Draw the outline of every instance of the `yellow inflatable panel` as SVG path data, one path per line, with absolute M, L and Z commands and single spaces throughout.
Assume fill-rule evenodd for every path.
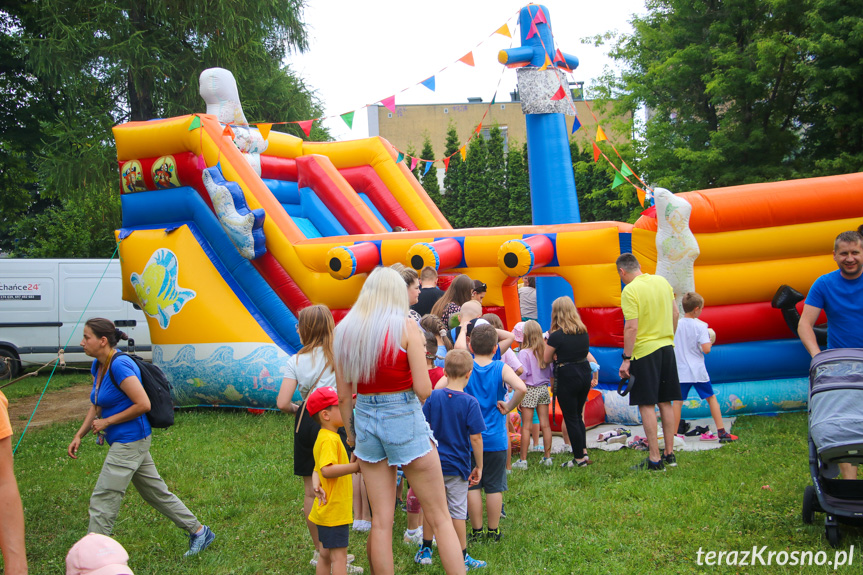
M 567 280 L 573 288 L 574 294 L 574 300 L 577 307 L 619 307 L 621 286 L 619 277 L 613 262 L 603 264 L 583 265 L 558 268 L 552 268 L 555 273 Z
M 187 226 L 182 226 L 169 233 L 162 229 L 136 231 L 120 242 L 119 253 L 125 273 L 131 269 L 130 276 L 123 276 L 123 298 L 137 303 L 145 310 L 153 344 L 216 343 L 237 341 L 272 342 L 215 268 Z M 171 269 L 175 265 L 176 281 L 170 283 Z
M 647 230 L 640 228 L 633 228 L 632 233 L 632 253 L 638 260 L 641 265 L 642 271 L 653 274 L 656 269 L 657 256 L 656 239 L 656 232 Z
M 613 225 L 602 229 L 590 229 L 582 231 L 561 232 L 557 234 L 557 249 L 556 254 L 560 266 L 613 263 L 620 254 L 619 239 L 619 232 L 617 226 Z

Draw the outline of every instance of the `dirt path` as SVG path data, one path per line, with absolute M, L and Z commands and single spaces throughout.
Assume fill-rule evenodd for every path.
M 54 423 L 75 420 L 82 421 L 90 406 L 89 394 L 92 387 L 88 384 L 83 384 L 48 393 L 44 396 L 30 425 L 30 429 L 38 428 Z M 39 395 L 10 400 L 9 411 L 10 420 L 15 431 L 20 432 L 30 417 L 39 399 Z

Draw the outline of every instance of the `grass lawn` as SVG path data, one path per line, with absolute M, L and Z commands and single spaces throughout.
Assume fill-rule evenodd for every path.
M 52 366 L 49 366 L 41 370 L 40 375 L 29 376 L 1 390 L 11 402 L 18 398 L 30 396 L 37 396 L 41 394 L 50 375 Z M 75 364 L 76 370 L 61 371 L 59 367 L 52 376 L 49 391 L 55 391 L 82 384 L 92 384 L 93 378 L 89 373 L 89 367 L 82 364 Z M 9 380 L 0 380 L 0 386 L 6 384 Z
M 697 551 L 745 551 L 765 544 L 769 551 L 826 551 L 828 560 L 835 558 L 824 537 L 823 514 L 817 514 L 814 526 L 803 525 L 800 516 L 803 488 L 810 483 L 806 459 L 806 413 L 740 417 L 733 430 L 742 440 L 715 451 L 678 454 L 679 467 L 663 473 L 635 473 L 628 468 L 645 456 L 640 452 L 592 452 L 596 464 L 582 470 L 539 467 L 539 454 L 529 454 L 530 469 L 512 473 L 505 501 L 508 518 L 501 521 L 503 541 L 470 546 L 472 556 L 489 561 L 488 573 L 532 574 L 537 573 L 833 573 L 831 567 L 740 567 L 697 565 Z M 114 533 L 131 555 L 130 565 L 137 575 L 310 573 L 311 547 L 301 515 L 302 482 L 292 475 L 291 418 L 272 412 L 257 416 L 243 411 L 179 411 L 173 428 L 155 431 L 152 454 L 169 487 L 218 535 L 213 546 L 197 558 L 183 559 L 188 537 L 142 501 L 132 487 L 127 494 Z M 28 554 L 31 574 L 62 574 L 66 551 L 86 531 L 88 501 L 106 451 L 87 438 L 74 462 L 64 452 L 79 423 L 66 423 L 27 433 L 14 463 L 26 513 Z M 415 549 L 401 543 L 406 514 L 397 511 L 394 529 L 396 573 L 444 573 L 435 554 L 435 565 L 422 568 L 412 562 Z M 854 565 L 862 564 L 861 530 L 847 526 L 841 549 L 854 545 Z M 352 532 L 349 551 L 357 555 L 357 564 L 369 569 L 364 550 L 367 535 Z M 861 572 L 845 566 L 836 572 Z

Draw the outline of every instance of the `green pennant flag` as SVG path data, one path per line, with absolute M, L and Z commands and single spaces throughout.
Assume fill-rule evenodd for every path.
M 352 130 L 352 124 L 354 116 L 354 111 L 352 111 L 341 115 L 341 117 L 348 126 L 350 130 L 351 128 Z
M 615 175 L 614 180 L 611 187 L 613 189 L 624 183 L 625 183 L 625 181 L 624 177 L 620 172 L 616 172 Z
M 192 131 L 193 130 L 201 127 L 201 123 L 200 118 L 199 116 L 195 115 L 188 129 L 188 131 Z
M 404 154 L 401 152 L 399 152 L 397 157 L 396 164 L 401 163 L 404 158 Z
M 621 168 L 621 173 L 625 176 L 630 176 L 634 174 L 626 163 L 623 163 L 622 167 Z

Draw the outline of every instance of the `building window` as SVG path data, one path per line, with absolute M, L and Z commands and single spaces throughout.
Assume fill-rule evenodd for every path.
M 444 114 L 448 114 L 448 108 L 444 108 L 443 111 Z
M 506 108 L 505 104 L 501 104 L 500 107 L 501 110 L 504 110 Z
M 504 147 L 504 153 L 508 152 L 508 126 L 499 126 L 499 128 L 503 137 Z M 490 129 L 486 127 L 482 127 L 480 131 L 480 136 L 484 138 L 487 142 L 490 137 Z
M 388 113 L 388 118 L 392 118 L 392 113 Z

